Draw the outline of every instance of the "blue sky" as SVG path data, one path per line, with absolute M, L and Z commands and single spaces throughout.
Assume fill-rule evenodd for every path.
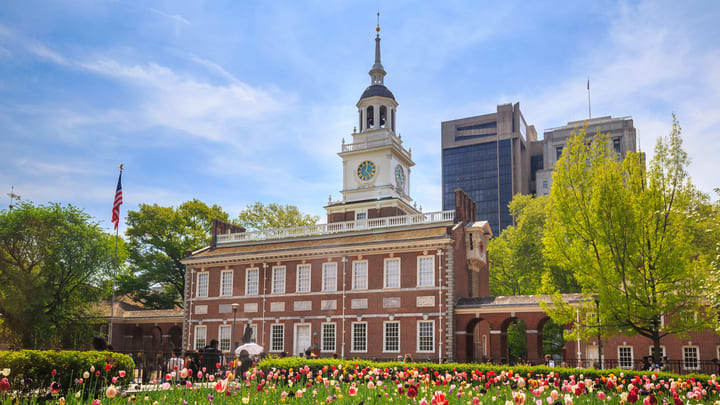
M 52 1 L 9 0 L 0 7 L 0 190 L 4 207 L 11 184 L 24 199 L 40 202 L 57 201 L 81 206 L 107 229 L 119 162 L 125 163 L 123 214 L 141 203 L 177 204 L 193 198 L 223 206 L 234 218 L 245 205 L 255 201 L 289 203 L 322 217 L 329 194 L 340 199 L 341 167 L 338 153 L 343 136 L 348 140 L 357 117 L 354 105 L 369 82 L 368 72 L 373 60 L 375 12 L 381 10 L 383 64 L 388 73 L 385 82 L 398 99 L 398 129 L 415 158 L 411 194 L 426 211 L 440 210 L 440 121 L 496 111 L 496 104 L 519 102 L 526 120 L 541 130 L 587 117 L 586 79 L 590 76 L 594 115 L 633 116 L 643 150 L 650 151 L 657 137 L 669 132 L 672 112 L 678 113 L 691 159 L 690 175 L 706 193 L 719 186 L 720 120 L 720 3 L 714 1 L 584 2 L 401 2 L 110 1 L 96 0 Z

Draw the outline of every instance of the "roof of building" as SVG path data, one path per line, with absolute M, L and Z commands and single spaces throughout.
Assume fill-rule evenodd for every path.
M 110 301 L 106 300 L 100 302 L 95 305 L 95 308 L 101 317 L 109 318 L 112 314 L 113 319 L 132 319 L 135 321 L 141 321 L 142 319 L 173 318 L 182 319 L 184 314 L 182 309 L 172 308 L 174 309 L 146 309 L 139 303 L 126 296 L 117 297 L 113 304 L 114 309 L 111 311 Z
M 395 100 L 393 93 L 385 86 L 381 84 L 373 84 L 368 86 L 362 94 L 359 100 L 376 96 L 384 97 L 389 98 Z
M 340 234 L 332 234 L 310 239 L 289 239 L 270 241 L 262 241 L 250 244 L 220 245 L 214 249 L 209 248 L 199 251 L 182 261 L 187 264 L 195 260 L 236 256 L 269 255 L 310 249 L 321 250 L 326 253 L 329 249 L 356 246 L 366 246 L 374 244 L 403 243 L 414 241 L 432 239 L 442 239 L 447 237 L 447 229 L 448 223 L 439 222 L 423 227 L 417 227 L 413 229 L 389 229 L 369 230 L 365 232 L 355 232 Z
M 459 298 L 456 307 L 459 308 L 485 308 L 509 306 L 536 306 L 543 302 L 551 303 L 554 297 L 550 295 L 519 295 L 517 296 L 478 297 Z M 583 300 L 582 294 L 577 293 L 575 294 L 560 294 L 564 302 L 571 303 L 576 303 Z

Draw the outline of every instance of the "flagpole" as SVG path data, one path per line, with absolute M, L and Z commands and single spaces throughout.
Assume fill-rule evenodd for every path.
M 112 275 L 111 280 L 111 310 L 109 322 L 108 337 L 108 344 L 112 344 L 114 309 L 115 297 L 115 293 L 114 289 L 115 285 L 115 277 L 119 266 L 117 257 L 118 253 L 119 225 L 115 227 L 116 233 L 114 254 L 115 264 L 115 271 Z M 123 169 L 123 164 L 120 164 L 119 168 L 121 177 Z M 118 221 L 119 224 L 119 218 Z

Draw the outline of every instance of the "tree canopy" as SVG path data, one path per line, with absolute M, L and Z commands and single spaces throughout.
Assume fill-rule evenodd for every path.
M 642 153 L 628 153 L 623 161 L 618 161 L 605 135 L 587 138 L 584 128 L 570 138 L 562 156 L 556 164 L 550 197 L 547 223 L 543 240 L 547 258 L 564 271 L 571 272 L 585 294 L 599 300 L 600 324 L 595 323 L 594 304 L 591 299 L 580 312 L 582 327 L 574 328 L 573 334 L 601 332 L 606 335 L 613 334 L 640 335 L 650 339 L 659 350 L 661 337 L 674 333 L 681 334 L 717 326 L 717 315 L 709 300 L 712 251 L 707 247 L 713 243 L 705 230 L 719 227 L 718 222 L 708 223 L 695 215 L 705 203 L 691 183 L 687 174 L 688 156 L 682 147 L 681 130 L 675 118 L 670 135 L 658 139 L 652 160 L 647 167 Z M 559 323 L 575 323 L 576 310 L 560 304 L 556 299 L 556 306 L 549 308 L 551 316 Z
M 266 205 L 260 202 L 256 202 L 241 211 L 238 217 L 235 221 L 236 224 L 242 226 L 248 230 L 260 230 L 272 228 L 280 228 L 311 225 L 315 224 L 319 219 L 318 217 L 304 214 L 296 206 L 271 203 Z
M 210 206 L 196 199 L 183 203 L 177 207 L 141 204 L 137 211 L 129 211 L 127 217 L 127 231 L 129 262 L 128 271 L 118 277 L 118 293 L 127 295 L 150 308 L 159 308 L 182 307 L 185 282 L 185 266 L 180 262 L 186 253 L 209 245 L 211 241 L 211 228 L 213 219 L 228 220 L 228 215 L 217 205 Z
M 27 348 L 70 346 L 72 338 L 83 331 L 89 331 L 87 325 L 93 321 L 94 315 L 90 304 L 101 298 L 103 291 L 103 280 L 112 273 L 114 242 L 112 235 L 106 234 L 81 210 L 70 205 L 64 206 L 59 204 L 39 205 L 24 201 L 11 210 L 0 210 L 0 316 L 4 327 L 17 345 Z
M 492 295 L 516 295 L 555 292 L 569 293 L 579 291 L 579 287 L 570 273 L 563 271 L 556 266 L 549 264 L 544 255 L 543 237 L 545 229 L 549 197 L 516 194 L 509 205 L 509 210 L 514 219 L 515 224 L 505 228 L 499 236 L 490 242 L 489 251 L 489 256 L 491 264 L 490 281 L 490 290 Z

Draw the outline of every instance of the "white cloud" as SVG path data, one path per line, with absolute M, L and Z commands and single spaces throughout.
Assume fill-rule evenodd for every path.
M 177 23 L 179 23 L 187 25 L 191 25 L 191 22 L 189 21 L 185 18 L 178 14 L 171 14 L 163 12 L 154 8 L 150 8 L 151 11 L 161 16 L 165 17 L 174 21 Z

